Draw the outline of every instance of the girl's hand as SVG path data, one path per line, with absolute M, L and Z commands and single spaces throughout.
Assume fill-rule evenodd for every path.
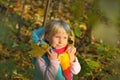
M 49 51 L 48 49 L 48 56 L 49 60 L 58 60 L 57 55 L 57 53 L 50 49 Z
M 68 53 L 70 60 L 71 63 L 75 61 L 75 56 L 76 58 L 75 54 L 76 52 L 76 48 L 72 45 L 68 46 L 68 47 L 66 51 Z

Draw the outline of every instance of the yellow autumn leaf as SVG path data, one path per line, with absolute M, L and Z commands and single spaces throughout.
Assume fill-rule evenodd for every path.
M 29 6 L 28 4 L 24 6 L 24 14 L 29 12 L 30 8 L 30 4 Z
M 39 13 L 39 16 L 44 16 L 44 9 L 38 9 L 37 12 L 38 15 Z
M 32 49 L 29 53 L 34 57 L 39 58 L 43 55 L 49 50 L 50 46 L 46 43 L 41 46 L 36 45 L 38 44 L 31 44 Z
M 84 30 L 87 30 L 87 28 L 86 24 L 80 24 L 79 27 Z
M 21 35 L 26 36 L 30 36 L 31 34 L 32 33 L 28 30 L 27 30 L 25 26 L 22 26 L 21 30 L 20 31 Z
M 30 14 L 26 13 L 23 15 L 24 19 L 28 20 L 32 18 L 32 16 Z

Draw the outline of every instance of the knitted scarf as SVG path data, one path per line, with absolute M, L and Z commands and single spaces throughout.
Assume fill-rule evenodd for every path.
M 68 48 L 66 47 L 68 46 L 64 47 L 60 49 L 55 49 L 54 51 L 58 54 L 58 58 L 60 61 L 61 66 L 62 68 L 63 74 L 66 80 L 72 80 L 72 74 L 70 68 L 70 62 L 69 57 L 67 53 L 64 51 Z

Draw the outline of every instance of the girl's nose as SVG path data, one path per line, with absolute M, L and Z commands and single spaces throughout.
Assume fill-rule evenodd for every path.
M 59 39 L 59 43 L 62 43 L 63 42 L 62 39 Z

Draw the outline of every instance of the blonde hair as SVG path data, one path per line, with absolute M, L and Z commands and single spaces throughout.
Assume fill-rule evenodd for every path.
M 56 19 L 52 20 L 46 25 L 45 31 L 45 35 L 49 35 L 50 37 L 59 32 L 59 31 L 64 29 L 67 34 L 69 35 L 70 33 L 70 28 L 68 24 L 62 20 Z

